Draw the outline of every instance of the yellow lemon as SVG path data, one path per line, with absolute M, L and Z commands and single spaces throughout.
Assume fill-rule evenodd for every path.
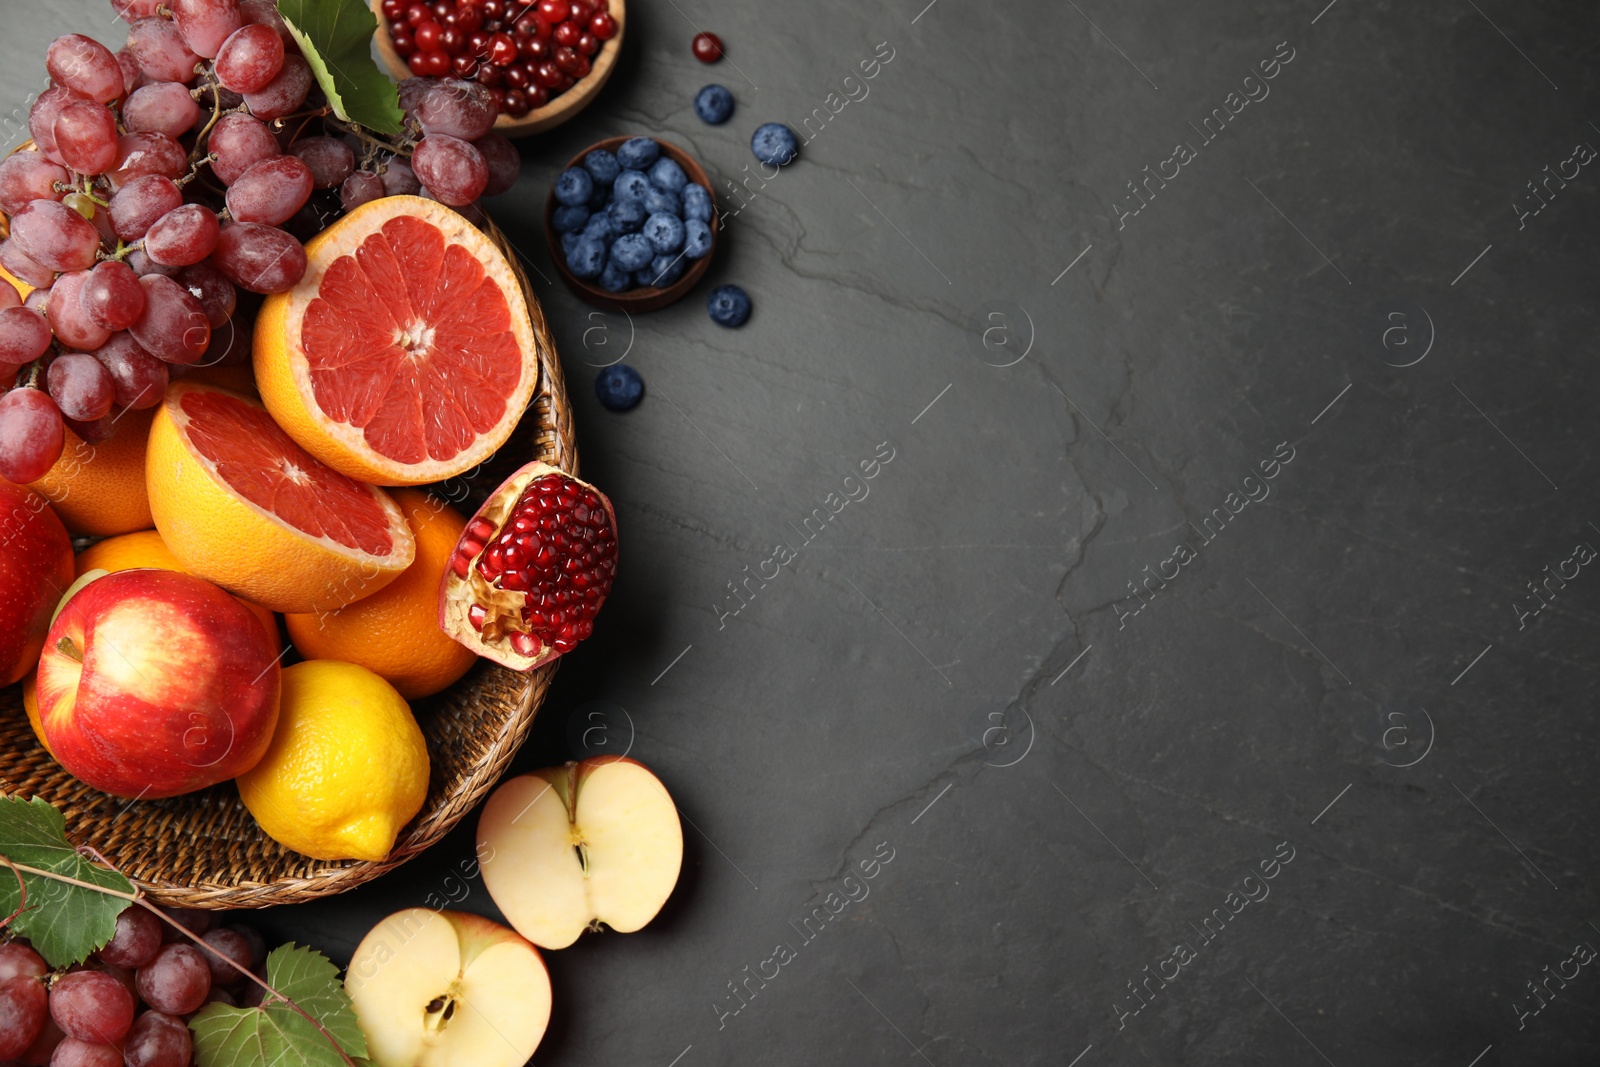
M 283 669 L 280 721 L 267 754 L 252 770 L 236 779 L 242 799 L 265 833 L 289 848 L 318 860 L 383 860 L 390 852 L 400 830 L 422 807 L 429 784 L 429 759 L 424 739 L 406 701 L 389 683 L 365 667 L 334 660 L 310 660 Z

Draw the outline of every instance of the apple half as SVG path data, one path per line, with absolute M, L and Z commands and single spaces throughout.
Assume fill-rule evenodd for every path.
M 555 950 L 571 945 L 586 930 L 638 931 L 657 915 L 675 887 L 682 864 L 683 836 L 676 806 L 661 781 L 640 762 L 621 756 L 600 756 L 510 779 L 497 789 L 486 805 L 478 826 L 478 851 L 484 883 L 494 901 L 515 929 L 538 946 Z
M 474 914 L 412 907 L 389 916 L 372 929 L 357 948 L 344 979 L 375 1067 L 523 1067 L 544 1036 L 551 1015 L 552 993 L 547 970 L 535 946 L 509 928 Z

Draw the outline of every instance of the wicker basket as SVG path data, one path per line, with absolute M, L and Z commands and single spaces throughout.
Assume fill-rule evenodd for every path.
M 555 671 L 555 663 L 525 675 L 482 660 L 449 690 L 412 704 L 432 760 L 429 790 L 421 812 L 402 832 L 391 854 L 383 862 L 320 862 L 283 848 L 260 830 L 230 782 L 172 799 L 131 802 L 99 792 L 68 775 L 40 746 L 26 718 L 18 685 L 0 689 L 0 794 L 43 798 L 62 810 L 70 839 L 92 844 L 159 903 L 192 908 L 233 909 L 293 904 L 346 891 L 393 869 L 439 841 L 496 783 L 525 737 Z M 541 309 L 511 244 L 491 221 L 486 232 L 506 256 L 524 291 L 538 347 L 541 377 L 532 404 L 510 440 L 471 478 L 463 510 L 473 508 L 519 466 L 536 458 L 576 474 L 577 460 L 571 415 L 556 350 Z M 7 229 L 0 215 L 0 237 Z

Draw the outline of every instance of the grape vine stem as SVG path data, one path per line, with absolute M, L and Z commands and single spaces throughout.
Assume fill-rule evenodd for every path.
M 26 885 L 21 876 L 25 873 L 125 900 L 144 908 L 188 938 L 202 949 L 223 962 L 308 1021 L 332 1046 L 346 1064 L 356 1067 L 356 1063 L 327 1029 L 313 1016 L 298 1004 L 225 954 L 211 951 L 201 937 L 151 903 L 139 892 L 128 893 L 49 871 L 17 863 L 0 853 L 0 860 L 16 874 L 23 887 L 22 892 L 24 905 L 26 898 Z M 109 870 L 119 873 L 114 865 L 92 846 L 83 846 L 83 850 Z M 23 908 L 20 904 L 15 914 L 0 924 L 0 929 L 21 914 Z

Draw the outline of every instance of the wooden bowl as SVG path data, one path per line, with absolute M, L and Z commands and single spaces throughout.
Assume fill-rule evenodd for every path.
M 343 892 L 397 867 L 439 841 L 498 781 L 526 736 L 552 678 L 556 663 L 525 675 L 482 660 L 448 690 L 411 704 L 425 737 L 431 763 L 429 790 L 421 812 L 401 833 L 391 854 L 382 861 L 319 862 L 284 848 L 260 831 L 231 782 L 169 799 L 130 802 L 93 789 L 70 775 L 39 744 L 24 712 L 20 684 L 0 689 L 0 795 L 44 798 L 64 812 L 68 837 L 77 844 L 92 844 L 158 903 L 191 908 L 240 909 L 299 903 Z M 513 436 L 469 481 L 453 480 L 446 495 L 468 516 L 513 471 L 534 458 L 576 473 L 575 438 L 559 358 L 539 304 L 508 240 L 489 222 L 483 228 L 505 254 L 523 289 L 537 343 L 541 377 L 533 400 Z
M 609 11 L 616 24 L 616 33 L 593 58 L 590 72 L 564 93 L 519 119 L 503 115 L 496 120 L 494 131 L 509 137 L 525 136 L 549 130 L 573 118 L 595 98 L 613 72 L 620 54 L 626 22 L 625 0 L 609 0 Z M 387 21 L 381 12 L 382 0 L 369 0 L 369 5 L 379 23 L 375 36 L 376 49 L 383 64 L 397 81 L 413 76 L 407 63 L 395 50 L 387 30 Z
M 545 214 L 545 229 L 555 266 L 566 285 L 579 297 L 592 305 L 611 310 L 639 313 L 654 311 L 674 303 L 689 293 L 708 270 L 717 250 L 716 195 L 705 172 L 693 158 L 675 145 L 656 138 L 663 154 L 677 162 L 692 182 L 705 188 L 711 196 L 713 210 L 712 247 L 705 255 L 693 261 L 682 278 L 668 287 L 647 287 L 613 293 L 574 275 L 568 270 L 558 234 L 552 228 L 552 218 L 557 206 L 553 188 L 547 198 Z M 615 150 L 630 137 L 612 137 L 591 145 L 576 156 L 563 169 L 578 166 L 589 152 L 600 149 Z

